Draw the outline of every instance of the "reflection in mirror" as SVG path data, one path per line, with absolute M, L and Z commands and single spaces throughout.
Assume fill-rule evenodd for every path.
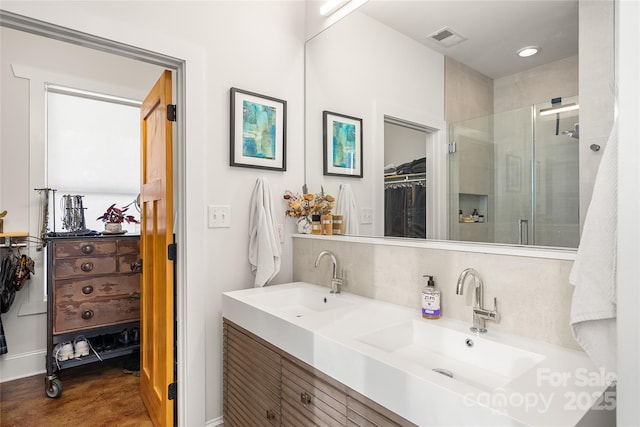
M 425 238 L 428 236 L 426 223 L 427 209 L 426 146 L 428 129 L 411 123 L 396 120 L 390 117 L 385 117 L 384 128 L 384 236 L 397 237 Z
M 481 1 L 379 1 L 370 1 L 306 43 L 306 95 L 305 174 L 308 187 L 336 193 L 341 183 L 350 184 L 357 200 L 361 235 L 404 237 L 576 248 L 601 154 L 588 148 L 594 143 L 603 147 L 611 127 L 613 111 L 613 2 L 579 2 L 575 0 L 503 2 Z M 363 118 L 363 178 L 323 177 L 321 111 L 328 110 Z M 424 39 L 446 27 L 459 37 L 448 46 Z M 540 112 L 560 104 L 577 103 L 580 95 L 580 109 L 540 116 Z M 542 52 L 529 58 L 517 58 L 518 48 L 539 43 Z M 412 171 L 410 165 L 424 158 L 424 170 Z M 527 16 L 526 25 L 515 24 L 514 16 Z M 578 53 L 578 23 L 580 19 L 581 45 Z
M 450 221 L 450 236 L 453 240 L 561 247 L 577 247 L 579 240 L 579 154 L 578 150 L 579 134 L 573 130 L 578 126 L 578 111 L 574 110 L 546 115 L 541 115 L 549 106 L 542 104 L 474 119 L 451 123 L 449 134 L 453 149 L 449 157 Z M 568 103 L 578 105 L 575 99 L 566 99 Z

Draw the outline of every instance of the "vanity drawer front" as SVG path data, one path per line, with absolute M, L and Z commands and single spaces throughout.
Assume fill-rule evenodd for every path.
M 79 330 L 131 321 L 139 320 L 140 312 L 140 302 L 138 298 L 124 297 L 126 298 L 103 299 L 81 302 L 69 300 L 68 302 L 56 303 L 54 318 L 54 333 L 71 332 L 75 330 Z
M 102 241 L 97 239 L 93 240 L 79 240 L 63 241 L 54 243 L 54 257 L 59 258 L 93 256 L 110 255 L 115 254 L 117 245 L 115 240 L 108 240 Z
M 280 410 L 280 374 L 281 356 L 270 348 L 250 338 L 243 332 L 225 322 L 223 339 L 224 347 L 224 408 L 225 426 L 279 426 L 281 417 Z
M 140 274 L 107 276 L 83 279 L 79 279 L 59 280 L 55 282 L 54 296 L 56 306 L 103 299 L 124 298 L 139 298 L 140 292 Z
M 358 393 L 353 390 L 349 390 L 349 395 L 347 399 L 347 408 L 348 426 L 372 426 L 417 427 L 416 425 L 403 418 L 386 408 Z
M 54 261 L 54 278 L 59 279 L 81 276 L 93 276 L 103 274 L 112 274 L 116 273 L 116 257 L 83 257 L 81 258 L 62 258 Z
M 282 415 L 283 425 L 288 426 L 312 425 L 341 426 L 346 425 L 346 387 L 336 382 L 331 381 L 325 376 L 318 372 L 283 358 L 282 367 Z

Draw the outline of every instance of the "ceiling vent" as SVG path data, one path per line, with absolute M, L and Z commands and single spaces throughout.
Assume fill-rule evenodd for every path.
M 450 47 L 459 44 L 467 39 L 447 26 L 441 29 L 427 36 L 427 39 L 432 41 L 443 47 Z

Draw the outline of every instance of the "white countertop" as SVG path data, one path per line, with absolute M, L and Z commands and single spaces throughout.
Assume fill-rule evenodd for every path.
M 328 288 L 302 282 L 222 293 L 222 311 L 224 317 L 420 426 L 489 425 L 573 426 L 577 424 L 607 388 L 605 373 L 600 371 L 584 353 L 539 341 L 492 331 L 488 321 L 489 333 L 478 335 L 469 332 L 469 324 L 446 318 L 435 320 L 423 319 L 417 310 L 347 293 L 331 295 Z M 508 346 L 528 354 L 535 354 L 536 365 L 512 378 L 496 383 L 489 381 L 481 385 L 450 378 L 432 371 L 426 361 L 410 359 L 366 342 L 363 337 L 394 325 L 401 327 L 408 322 L 425 322 L 445 329 L 464 340 L 466 336 L 479 345 Z M 299 290 L 316 295 L 329 309 L 313 310 L 286 300 Z M 600 409 L 610 409 L 616 403 L 606 400 L 596 405 Z M 468 371 L 482 378 L 477 365 Z M 458 363 L 458 370 L 465 368 Z

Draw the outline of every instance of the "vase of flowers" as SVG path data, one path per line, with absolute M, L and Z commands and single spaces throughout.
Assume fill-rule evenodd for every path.
M 302 195 L 286 190 L 284 196 L 287 207 L 285 214 L 296 219 L 296 223 L 297 229 L 299 234 L 310 234 L 312 231 L 312 226 L 311 215 L 324 215 L 330 213 L 336 199 L 332 196 L 323 192 L 316 194 L 304 193 Z
M 105 232 L 113 234 L 122 233 L 122 222 L 133 223 L 140 223 L 133 215 L 126 214 L 130 205 L 118 208 L 114 202 L 97 220 L 102 220 L 105 225 Z

